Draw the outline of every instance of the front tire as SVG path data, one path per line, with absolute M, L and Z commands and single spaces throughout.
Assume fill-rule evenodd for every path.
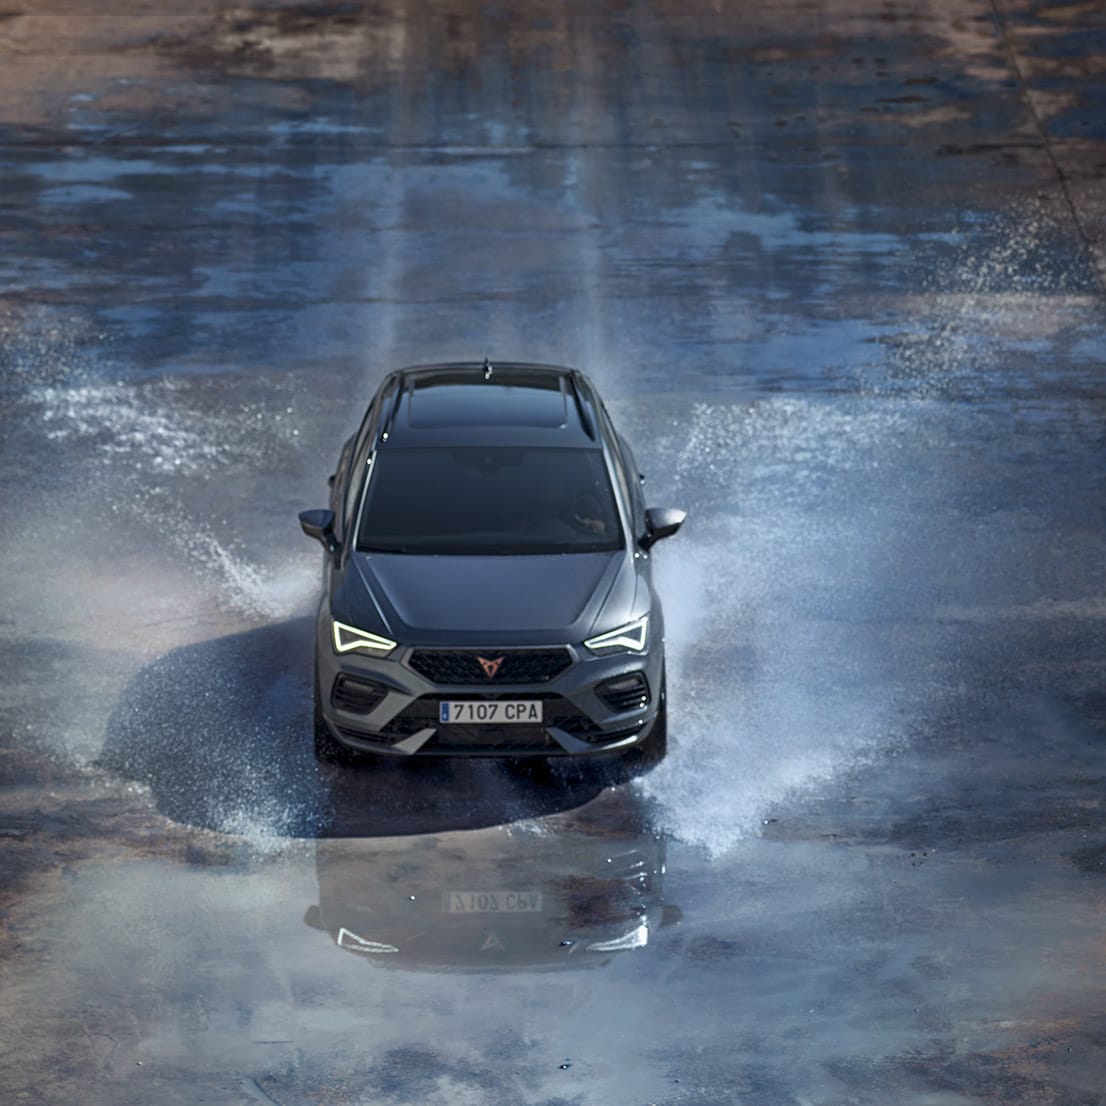
M 647 738 L 635 750 L 635 760 L 643 766 L 652 767 L 661 762 L 667 754 L 667 738 L 668 734 L 667 709 L 666 676 L 662 675 L 658 709 L 653 726 Z
M 667 755 L 667 705 L 662 692 L 662 698 L 653 727 L 649 735 L 638 748 L 640 759 L 645 763 L 651 765 L 659 763 Z
M 317 761 L 324 764 L 349 763 L 352 757 L 349 751 L 334 738 L 322 713 L 321 699 L 318 681 L 318 675 L 316 670 L 314 683 L 313 704 L 313 732 L 314 754 Z

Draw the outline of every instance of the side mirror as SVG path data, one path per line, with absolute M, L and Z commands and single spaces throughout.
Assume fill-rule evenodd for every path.
M 326 509 L 316 509 L 302 512 L 298 516 L 301 528 L 306 535 L 320 542 L 329 554 L 333 555 L 339 551 L 340 545 L 334 531 L 335 514 L 331 511 Z
M 639 545 L 644 549 L 648 549 L 658 541 L 677 532 L 685 520 L 687 515 L 686 511 L 674 508 L 651 508 L 646 511 L 646 534 L 639 539 Z

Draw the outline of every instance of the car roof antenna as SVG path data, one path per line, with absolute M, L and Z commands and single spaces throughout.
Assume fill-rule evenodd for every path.
M 486 355 L 483 362 L 483 368 L 484 380 L 486 381 L 491 379 L 493 371 L 493 367 Z

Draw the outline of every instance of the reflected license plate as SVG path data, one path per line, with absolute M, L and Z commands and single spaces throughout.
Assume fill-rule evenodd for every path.
M 487 913 L 517 913 L 540 912 L 542 908 L 542 893 L 538 891 L 447 891 L 442 894 L 443 908 L 444 912 L 456 914 Z
M 443 724 L 457 723 L 474 724 L 541 724 L 543 720 L 543 700 L 450 701 L 440 701 L 439 721 Z

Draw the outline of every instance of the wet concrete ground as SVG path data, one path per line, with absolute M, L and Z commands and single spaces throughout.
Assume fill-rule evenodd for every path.
M 1106 629 L 1104 489 L 1106 309 L 1106 21 L 1099 5 L 1006 0 L 641 4 L 287 3 L 106 6 L 43 1 L 0 14 L 0 451 L 0 658 L 0 1087 L 4 1101 L 59 1104 L 525 1104 L 589 1106 L 1092 1104 L 1106 1102 Z M 652 502 L 687 506 L 691 521 L 658 555 L 670 635 L 671 753 L 652 773 L 531 773 L 489 761 L 320 770 L 309 755 L 309 624 L 319 560 L 294 523 L 296 510 L 321 504 L 336 449 L 384 372 L 409 361 L 485 356 L 575 363 L 595 376 L 645 468 Z

